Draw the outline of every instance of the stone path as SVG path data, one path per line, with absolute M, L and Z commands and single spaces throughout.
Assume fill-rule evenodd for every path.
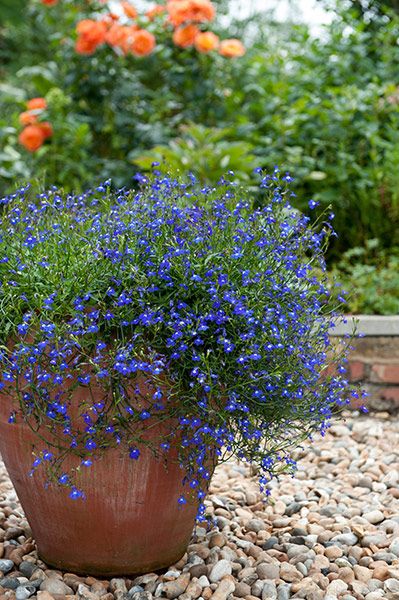
M 222 600 L 240 598 L 255 600 L 302 598 L 309 600 L 399 600 L 399 422 L 382 413 L 371 417 L 351 415 L 331 428 L 324 439 L 319 438 L 299 452 L 300 468 L 296 479 L 286 476 L 273 483 L 270 502 L 264 505 L 257 488 L 256 477 L 245 467 L 232 463 L 219 467 L 214 477 L 207 506 L 217 525 L 211 532 L 198 527 L 186 555 L 162 575 L 150 573 L 131 580 L 119 578 L 107 581 L 49 570 L 39 559 L 30 538 L 30 531 L 4 469 L 0 470 L 0 600 L 25 600 L 29 597 L 48 600 L 148 600 L 159 597 L 184 600 Z

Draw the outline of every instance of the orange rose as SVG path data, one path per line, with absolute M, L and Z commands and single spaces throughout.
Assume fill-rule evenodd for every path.
M 27 106 L 28 110 L 43 110 L 47 108 L 47 103 L 45 99 L 41 97 L 37 97 L 39 98 L 34 98 L 30 100 L 27 102 Z
M 192 24 L 179 28 L 174 31 L 173 37 L 173 41 L 178 47 L 186 48 L 193 45 L 195 40 L 199 33 L 198 27 Z
M 140 29 L 137 24 L 133 24 L 128 26 L 124 26 L 123 38 L 118 45 L 122 50 L 126 54 L 130 52 L 133 44 L 134 36 Z
M 148 10 L 145 14 L 146 17 L 151 21 L 157 16 L 164 13 L 166 11 L 166 7 L 162 5 L 155 5 L 154 7 Z
M 89 19 L 84 19 L 77 24 L 76 30 L 79 36 L 75 46 L 76 51 L 81 54 L 92 54 L 100 44 L 104 43 L 105 41 L 107 30 L 107 24 L 103 21 L 97 21 Z
M 75 45 L 75 49 L 77 53 L 84 55 L 92 55 L 95 51 L 96 50 L 98 45 L 93 43 L 82 37 L 79 37 L 76 42 Z
M 221 42 L 219 48 L 219 52 L 222 56 L 230 58 L 239 57 L 243 56 L 246 51 L 243 45 L 240 40 L 236 39 L 226 39 Z
M 106 38 L 105 39 L 107 43 L 111 46 L 116 47 L 123 47 L 129 35 L 129 28 L 123 25 L 119 25 L 115 23 L 111 27 L 106 34 Z
M 23 111 L 19 116 L 19 120 L 20 124 L 25 126 L 35 124 L 37 121 L 37 116 L 33 113 L 30 111 Z
M 215 9 L 212 3 L 208 0 L 192 0 L 191 5 L 192 15 L 191 20 L 198 22 L 207 22 L 213 20 L 215 16 Z
M 170 22 L 176 27 L 188 21 L 200 23 L 210 21 L 215 17 L 215 9 L 210 0 L 169 0 L 167 4 L 167 9 Z
M 135 55 L 138 56 L 145 56 L 151 53 L 155 47 L 156 41 L 154 35 L 147 31 L 142 29 L 134 32 L 129 41 L 128 47 L 127 49 Z
M 46 139 L 52 136 L 53 134 L 53 130 L 52 125 L 47 121 L 43 121 L 45 122 L 38 123 L 38 127 L 41 129 L 44 136 L 44 139 Z
M 105 14 L 101 20 L 101 22 L 105 23 L 105 24 L 107 28 L 111 26 L 117 21 L 119 20 L 119 16 L 111 12 Z
M 200 32 L 195 39 L 195 47 L 199 52 L 206 53 L 217 49 L 219 45 L 219 40 L 218 36 L 211 32 Z
M 18 138 L 19 141 L 28 151 L 33 152 L 39 149 L 42 145 L 45 139 L 45 135 L 41 127 L 37 125 L 28 125 L 20 134 Z
M 130 18 L 132 19 L 136 19 L 138 15 L 138 14 L 135 8 L 129 2 L 125 1 L 124 0 L 121 4 L 123 10 L 125 15 Z
M 170 22 L 176 27 L 189 20 L 190 2 L 189 0 L 170 0 L 166 6 Z

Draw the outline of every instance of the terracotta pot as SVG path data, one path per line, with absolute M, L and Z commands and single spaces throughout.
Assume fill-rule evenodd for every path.
M 110 449 L 105 452 L 103 458 L 93 462 L 92 466 L 82 470 L 78 484 L 87 496 L 85 500 L 73 500 L 69 498 L 68 489 L 54 485 L 44 489 L 45 471 L 39 468 L 33 477 L 28 476 L 33 462 L 32 446 L 42 447 L 36 436 L 20 418 L 16 424 L 7 423 L 11 408 L 11 400 L 0 394 L 0 451 L 32 530 L 37 545 L 40 558 L 49 565 L 67 571 L 108 577 L 149 572 L 169 566 L 181 558 L 185 551 L 191 536 L 197 507 L 189 504 L 180 507 L 177 500 L 183 491 L 182 481 L 184 473 L 175 461 L 169 459 L 167 467 L 146 448 L 142 449 L 139 460 L 130 459 L 126 450 Z M 68 457 L 65 464 L 66 469 L 73 464 Z M 176 455 L 176 449 L 171 451 L 170 458 Z

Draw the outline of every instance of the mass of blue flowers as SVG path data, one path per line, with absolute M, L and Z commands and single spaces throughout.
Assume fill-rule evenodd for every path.
M 323 253 L 332 228 L 328 214 L 314 224 L 290 205 L 290 176 L 281 176 L 277 170 L 271 175 L 259 174 L 263 208 L 254 210 L 251 194 L 234 183 L 229 174 L 215 187 L 202 188 L 191 175 L 183 181 L 161 175 L 149 180 L 142 178 L 140 191 L 112 190 L 109 181 L 83 194 L 65 195 L 54 189 L 35 196 L 28 186 L 3 199 L 0 226 L 0 400 L 16 398 L 9 423 L 24 419 L 40 432 L 31 469 L 47 468 L 50 483 L 68 486 L 73 500 L 85 495 L 75 484 L 75 470 L 90 469 L 95 460 L 106 460 L 107 449 L 118 447 L 135 462 L 149 445 L 159 460 L 172 460 L 172 449 L 184 468 L 185 494 L 178 499 L 182 505 L 194 498 L 203 514 L 203 502 L 214 464 L 232 455 L 259 468 L 262 489 L 273 475 L 296 469 L 289 452 L 317 431 L 323 434 L 336 411 L 359 393 L 344 379 L 347 348 L 334 349 L 327 334 L 338 312 L 327 287 Z M 65 455 L 75 458 L 76 468 L 64 472 Z M 76 407 L 76 390 L 87 390 Z

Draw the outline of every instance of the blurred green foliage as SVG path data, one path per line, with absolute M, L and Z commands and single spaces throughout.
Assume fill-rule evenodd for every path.
M 244 181 L 249 179 L 250 175 L 257 165 L 252 144 L 248 142 L 234 140 L 234 130 L 225 128 L 211 128 L 193 124 L 181 127 L 181 137 L 172 139 L 168 144 L 156 146 L 145 154 L 137 156 L 134 150 L 131 156 L 132 160 L 141 170 L 150 171 L 155 160 L 160 168 L 168 172 L 184 173 L 188 169 L 196 174 L 203 183 L 213 184 L 230 170 L 234 172 L 237 177 Z
M 364 247 L 355 247 L 345 252 L 339 262 L 332 267 L 331 275 L 342 283 L 343 287 L 350 291 L 348 302 L 349 311 L 354 314 L 378 314 L 382 315 L 399 314 L 399 247 L 393 248 L 389 251 L 381 248 L 378 239 L 372 239 L 367 241 Z

